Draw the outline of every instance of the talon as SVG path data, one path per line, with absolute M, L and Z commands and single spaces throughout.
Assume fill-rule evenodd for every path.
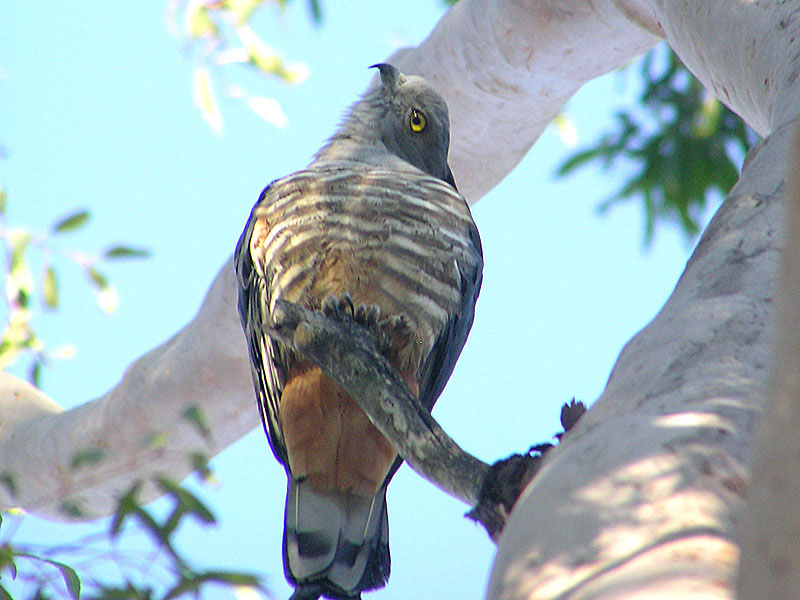
M 347 293 L 340 295 L 329 295 L 322 301 L 321 310 L 326 316 L 334 318 L 341 318 L 346 317 L 353 318 L 355 310 L 353 301 Z
M 366 325 L 367 323 L 367 319 L 368 307 L 364 305 L 359 305 L 356 309 L 354 317 L 357 322 Z
M 358 322 L 370 328 L 375 328 L 377 324 L 380 311 L 379 307 L 376 305 L 365 305 L 361 304 L 356 308 L 355 319 Z
M 329 295 L 322 301 L 321 309 L 324 314 L 329 317 L 333 316 L 338 310 L 338 298 L 333 295 Z
M 366 323 L 373 327 L 377 327 L 380 317 L 380 310 L 377 305 L 373 305 L 369 310 L 366 319 Z
M 399 314 L 394 316 L 389 319 L 389 326 L 398 332 L 405 332 L 408 328 L 408 320 L 405 314 Z
M 339 310 L 343 312 L 347 312 L 350 317 L 354 317 L 355 309 L 353 301 L 349 294 L 342 294 L 338 300 L 338 306 Z

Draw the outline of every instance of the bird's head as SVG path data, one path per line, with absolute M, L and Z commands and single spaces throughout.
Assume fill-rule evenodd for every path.
M 391 64 L 381 63 L 372 66 L 379 70 L 381 80 L 378 103 L 384 109 L 378 124 L 381 140 L 389 151 L 427 173 L 448 182 L 455 187 L 453 176 L 448 165 L 449 133 L 449 119 L 447 106 L 444 100 L 425 79 L 415 76 L 405 76 Z
M 444 100 L 424 78 L 404 75 L 391 64 L 381 63 L 372 66 L 380 71 L 380 82 L 366 92 L 362 98 L 351 106 L 339 130 L 317 154 L 317 161 L 349 159 L 381 162 L 381 154 L 398 157 L 426 173 L 456 186 L 448 164 L 449 126 L 448 110 Z

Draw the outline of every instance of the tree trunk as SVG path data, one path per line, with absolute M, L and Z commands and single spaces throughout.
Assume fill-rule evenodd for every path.
M 762 405 L 772 351 L 768 325 L 772 319 L 786 158 L 800 95 L 795 87 L 798 68 L 797 2 L 567 0 L 552 3 L 461 0 L 418 48 L 401 50 L 392 60 L 404 71 L 427 75 L 447 98 L 452 117 L 452 167 L 461 190 L 475 202 L 514 167 L 569 96 L 585 82 L 624 63 L 653 46 L 663 35 L 701 81 L 766 139 L 750 152 L 740 179 L 702 237 L 670 299 L 653 321 L 627 344 L 613 370 L 606 391 L 548 460 L 515 508 L 500 542 L 488 592 L 488 598 L 621 598 L 653 594 L 663 597 L 731 597 L 737 558 L 735 526 L 743 505 L 748 447 Z M 109 395 L 67 412 L 57 412 L 49 402 L 6 374 L 0 393 L 0 461 L 16 492 L 0 487 L 0 503 L 59 518 L 63 498 L 78 504 L 87 516 L 108 514 L 114 497 L 136 480 L 160 471 L 178 479 L 191 471 L 189 452 L 215 453 L 257 425 L 242 335 L 236 318 L 233 272 L 228 262 L 215 280 L 197 317 L 173 338 L 137 361 Z M 190 407 L 198 407 L 214 430 L 207 440 L 185 415 Z M 72 458 L 90 448 L 104 452 L 101 462 L 72 469 Z
M 605 392 L 551 456 L 515 507 L 501 539 L 487 595 L 491 599 L 543 598 L 732 597 L 738 554 L 736 535 L 746 487 L 748 450 L 765 398 L 765 386 L 772 361 L 771 329 L 782 227 L 785 168 L 797 117 L 798 3 L 698 1 L 692 3 L 661 1 L 648 4 L 674 50 L 708 87 L 766 138 L 749 153 L 739 181 L 705 231 L 670 299 L 652 322 L 626 345 L 614 368 Z M 755 549 L 742 580 L 757 572 L 775 574 L 764 568 L 764 554 Z M 768 586 L 742 597 L 797 598 L 797 577 L 793 578 L 793 594 L 771 594 Z M 784 536 L 794 540 L 796 549 L 797 531 L 791 528 Z M 796 463 L 797 451 L 782 455 Z M 785 512 L 797 514 L 797 505 Z

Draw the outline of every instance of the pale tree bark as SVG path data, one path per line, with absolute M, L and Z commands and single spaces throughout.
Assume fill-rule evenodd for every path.
M 747 449 L 761 407 L 771 348 L 767 325 L 772 318 L 785 165 L 791 120 L 797 119 L 798 3 L 788 2 L 569 0 L 547 3 L 461 0 L 418 48 L 400 51 L 394 61 L 404 70 L 430 77 L 449 101 L 453 128 L 452 164 L 460 189 L 474 202 L 514 167 L 569 96 L 585 82 L 620 65 L 653 46 L 662 34 L 701 80 L 766 139 L 750 153 L 740 180 L 709 226 L 670 299 L 656 318 L 624 348 L 603 395 L 548 460 L 515 508 L 503 534 L 488 591 L 488 598 L 731 597 L 737 554 L 734 533 L 745 487 Z M 213 454 L 256 425 L 245 352 L 236 316 L 231 266 L 224 265 L 196 318 L 172 339 L 134 363 L 119 385 L 103 398 L 65 413 L 13 380 L 0 390 L 0 464 L 16 485 L 14 495 L 0 486 L 0 502 L 56 518 L 63 499 L 77 503 L 88 516 L 108 513 L 114 497 L 134 481 L 160 472 L 179 478 L 192 470 L 186 454 L 197 450 Z M 214 428 L 209 442 L 183 414 L 196 405 Z M 102 462 L 74 470 L 72 457 L 93 447 L 105 452 Z M 24 417 L 8 420 L 24 406 Z
M 243 338 L 235 308 L 235 286 L 231 264 L 225 264 L 216 278 L 197 316 L 171 339 L 133 363 L 118 386 L 103 397 L 64 413 L 53 404 L 33 400 L 42 396 L 8 374 L 1 375 L 0 408 L 0 475 L 14 487 L 0 485 L 0 507 L 20 506 L 33 513 L 57 519 L 69 517 L 62 509 L 65 501 L 81 510 L 85 518 L 105 515 L 114 509 L 114 499 L 134 482 L 160 473 L 178 479 L 192 472 L 191 453 L 214 454 L 258 425 Z M 463 1 L 450 11 L 420 48 L 401 50 L 395 60 L 404 70 L 428 75 L 446 96 L 453 116 L 451 163 L 460 188 L 472 202 L 482 196 L 518 163 L 551 119 L 581 84 L 637 56 L 659 40 L 651 31 L 658 26 L 636 7 L 622 12 L 610 2 L 560 2 L 555 6 Z M 210 441 L 203 438 L 185 412 L 196 406 L 214 429 Z M 99 450 L 103 459 L 73 468 L 74 458 L 88 455 Z M 158 492 L 153 487 L 144 490 L 143 499 L 152 498 Z M 629 20 L 632 14 L 651 32 Z M 536 39 L 527 39 L 531 31 L 537 31 Z M 17 417 L 23 404 L 25 418 Z
M 800 531 L 800 394 L 800 130 L 796 130 L 793 141 L 791 171 L 788 175 L 787 200 L 783 228 L 785 244 L 776 301 L 776 347 L 768 390 L 768 403 L 764 411 L 752 452 L 751 477 L 741 529 L 740 545 L 741 553 L 737 590 L 737 598 L 756 600 L 800 598 L 800 547 L 797 542 Z
M 704 83 L 766 138 L 749 153 L 739 180 L 704 233 L 672 295 L 655 319 L 627 344 L 613 370 L 605 392 L 548 460 L 518 503 L 501 538 L 487 596 L 492 599 L 551 598 L 732 598 L 738 554 L 736 539 L 747 481 L 747 453 L 765 397 L 764 389 L 772 357 L 771 328 L 782 227 L 785 167 L 797 117 L 798 3 L 709 1 L 683 2 L 665 0 L 639 4 L 650 6 L 673 48 Z M 793 579 L 793 593 L 742 597 L 798 598 L 798 579 Z M 755 552 L 751 572 L 764 568 L 765 557 Z M 796 529 L 785 534 L 796 541 Z

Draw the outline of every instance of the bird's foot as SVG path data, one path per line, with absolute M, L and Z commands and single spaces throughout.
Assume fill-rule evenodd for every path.
M 406 344 L 413 334 L 409 319 L 405 313 L 395 314 L 380 321 L 379 326 L 381 330 L 398 344 L 402 346 Z
M 385 354 L 391 347 L 391 339 L 388 335 L 392 327 L 387 327 L 387 323 L 396 317 L 381 320 L 381 312 L 379 306 L 361 304 L 356 306 L 348 293 L 337 296 L 333 295 L 326 297 L 322 304 L 321 309 L 324 315 L 329 318 L 341 322 L 353 321 L 367 329 L 370 333 L 379 351 Z
M 355 311 L 354 303 L 350 295 L 345 293 L 340 295 L 329 295 L 322 301 L 321 309 L 325 316 L 342 321 L 346 319 L 351 320 L 353 319 Z

